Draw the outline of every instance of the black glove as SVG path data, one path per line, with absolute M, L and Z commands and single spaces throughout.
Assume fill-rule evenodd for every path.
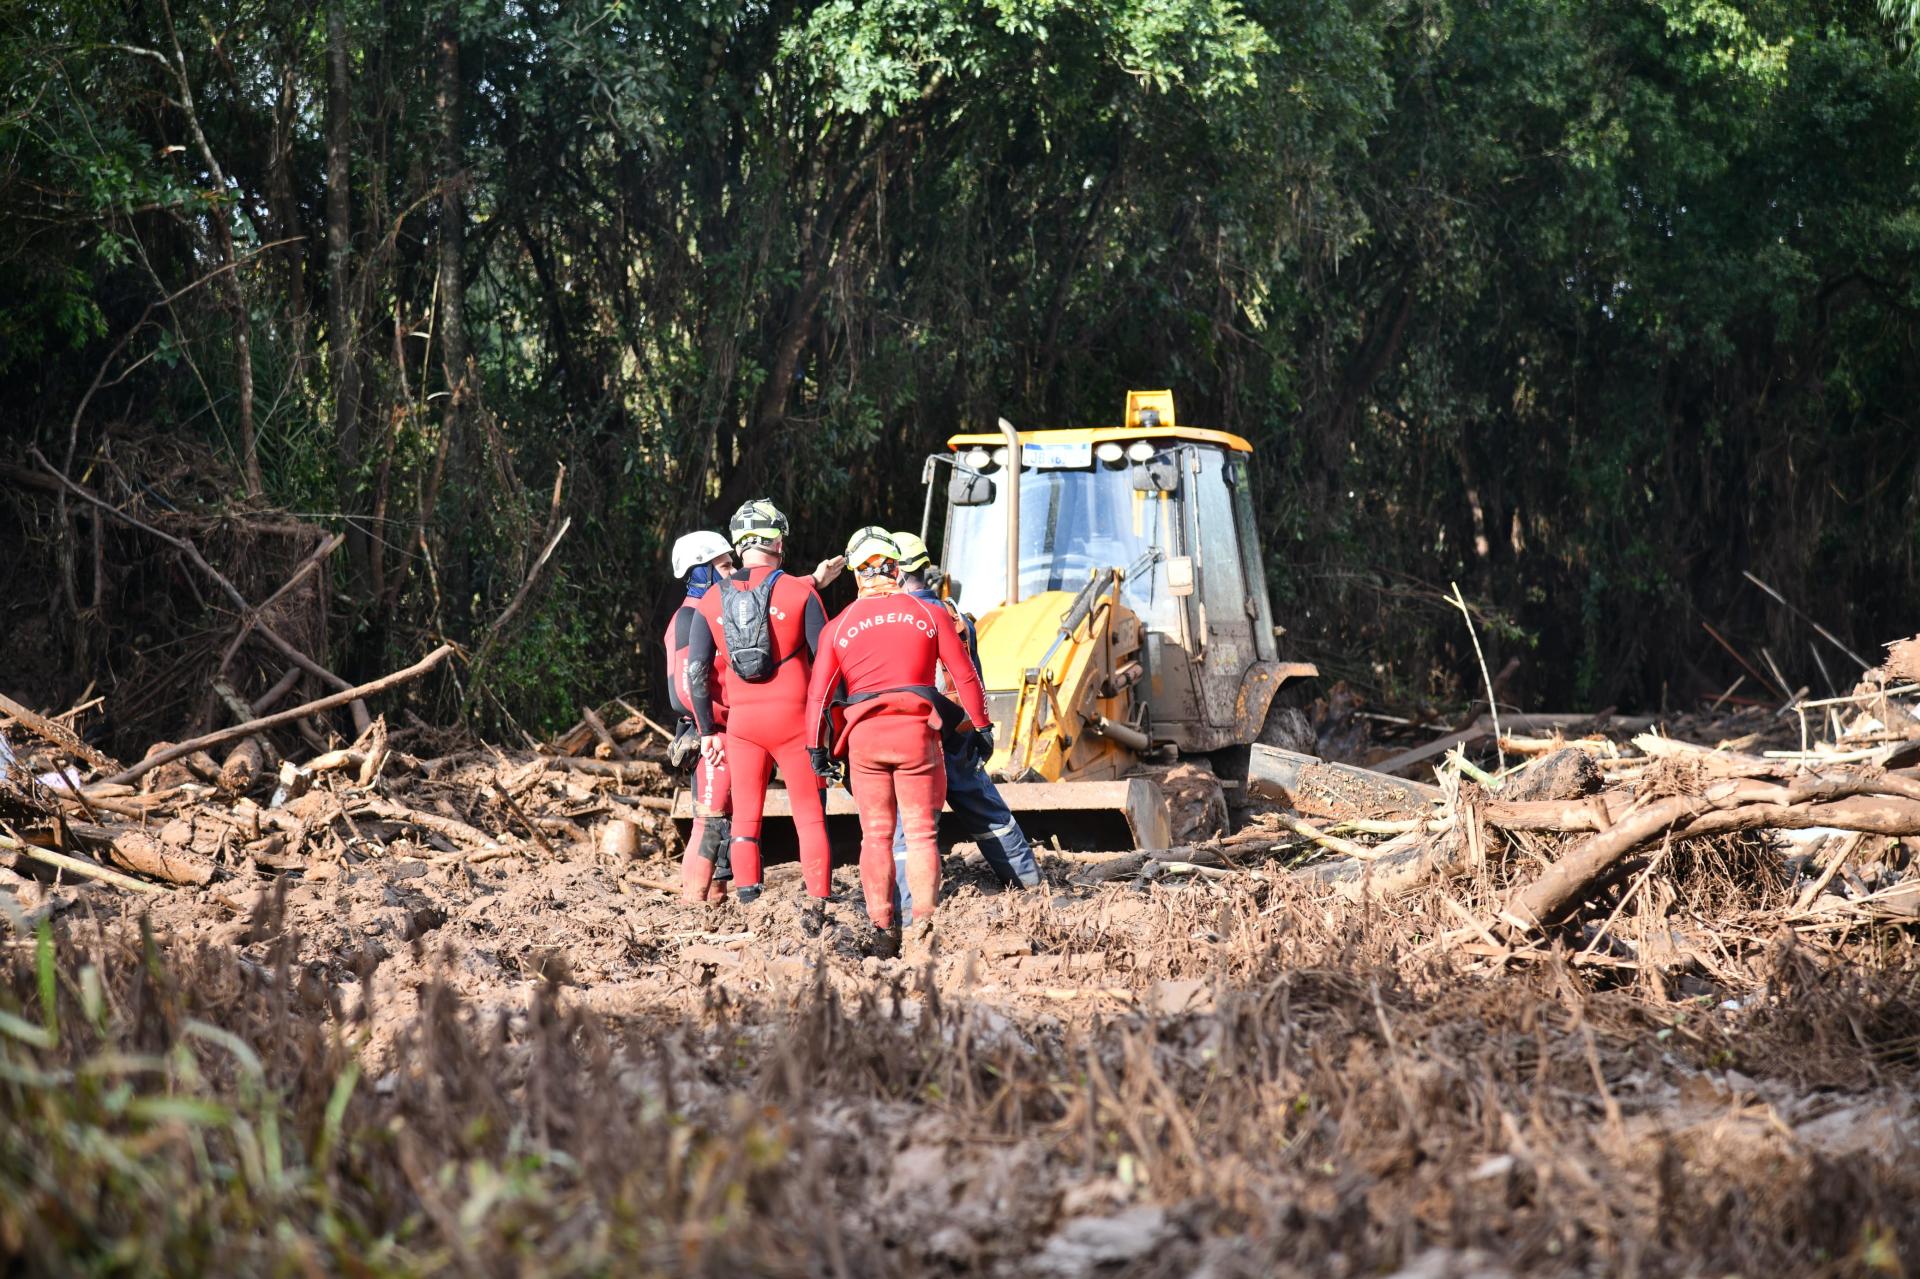
M 676 734 L 667 748 L 667 757 L 670 767 L 676 770 L 688 769 L 697 761 L 700 750 L 700 736 L 697 727 L 691 719 L 683 719 L 678 722 Z
M 833 759 L 830 752 L 825 747 L 809 747 L 808 752 L 809 762 L 815 775 L 824 780 L 831 781 L 834 775 Z
M 995 750 L 994 728 L 990 723 L 987 727 L 975 730 L 971 736 L 974 760 L 984 766 Z

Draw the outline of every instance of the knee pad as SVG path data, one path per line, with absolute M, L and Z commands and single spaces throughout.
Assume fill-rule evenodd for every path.
M 726 849 L 730 841 L 730 822 L 727 818 L 702 815 L 699 819 L 701 827 L 699 839 L 692 844 L 690 852 L 709 861 L 719 863 L 724 861 Z

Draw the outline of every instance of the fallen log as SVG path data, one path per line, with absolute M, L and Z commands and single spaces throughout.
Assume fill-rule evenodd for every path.
M 1317 757 L 1256 743 L 1249 756 L 1248 791 L 1257 797 L 1282 803 L 1304 815 L 1324 818 L 1377 817 L 1389 814 L 1408 816 L 1419 814 L 1442 798 L 1438 787 L 1388 775 L 1380 771 L 1327 761 Z
M 129 787 L 120 786 L 109 788 L 87 787 L 77 795 L 61 787 L 48 787 L 46 792 L 59 801 L 84 810 L 89 808 L 122 816 L 142 819 L 178 800 L 183 786 L 141 795 Z M 96 793 L 103 788 L 107 793 Z
M 1449 833 L 1429 839 L 1404 835 L 1372 849 L 1368 858 L 1336 857 L 1310 863 L 1293 872 L 1293 876 L 1356 901 L 1367 899 L 1382 900 L 1394 897 L 1432 879 L 1447 877 L 1465 868 L 1464 839 L 1456 839 Z
M 1185 845 L 1167 849 L 1141 850 L 1119 854 L 1089 865 L 1072 876 L 1069 882 L 1085 886 L 1127 878 L 1141 873 L 1160 863 L 1196 865 L 1209 869 L 1230 870 L 1234 868 L 1218 849 L 1207 845 Z
M 1330 834 L 1291 814 L 1281 813 L 1279 821 L 1291 831 L 1332 852 L 1361 861 L 1373 860 L 1376 853 L 1366 847 Z
M 626 781 L 655 781 L 665 774 L 663 765 L 652 761 L 619 761 L 567 756 L 551 756 L 546 758 L 550 767 Z
M 1428 761 L 1442 757 L 1453 748 L 1478 742 L 1494 732 L 1491 716 L 1480 716 L 1464 729 L 1377 763 L 1373 770 L 1387 774 L 1401 774 Z M 1653 723 L 1652 717 L 1595 716 L 1583 714 L 1528 713 L 1507 716 L 1501 722 L 1502 731 L 1517 733 L 1536 733 L 1604 720 L 1607 726 L 1624 730 L 1644 729 Z
M 107 771 L 117 767 L 116 763 L 84 742 L 68 727 L 40 714 L 5 697 L 0 695 L 0 712 L 12 718 L 51 744 L 86 762 L 97 770 Z
M 105 847 L 105 858 L 123 869 L 180 886 L 202 887 L 212 881 L 215 868 L 210 861 L 182 854 L 142 831 L 120 831 Z
M 45 848 L 0 833 L 0 849 L 9 850 L 67 873 L 109 884 L 131 891 L 158 895 L 169 890 L 152 883 L 136 879 L 88 860 Z
M 631 796 L 608 792 L 604 797 L 627 806 L 643 808 L 663 813 L 671 814 L 674 808 L 674 801 L 672 797 L 648 795 Z
M 529 817 L 499 780 L 496 776 L 493 786 L 495 793 L 509 813 L 527 830 L 537 845 L 550 857 L 557 857 L 557 853 L 539 824 Z
M 1817 775 L 1783 784 L 1734 778 L 1713 783 L 1699 796 L 1673 796 L 1621 814 L 1616 822 L 1579 844 L 1537 877 L 1511 894 L 1502 915 L 1514 929 L 1524 931 L 1560 920 L 1638 848 L 1671 832 L 1678 839 L 1750 829 L 1822 826 L 1900 836 L 1920 835 L 1920 780 L 1899 775 Z
M 355 816 L 368 815 L 387 820 L 411 824 L 440 834 L 455 842 L 484 851 L 498 850 L 506 841 L 486 833 L 461 820 L 404 806 L 395 802 L 378 798 L 369 798 L 354 805 L 351 811 Z
M 616 739 L 624 741 L 645 731 L 650 731 L 658 735 L 666 743 L 670 744 L 674 737 L 673 733 L 623 701 L 618 702 L 628 713 L 629 718 L 614 726 L 612 730 Z
M 632 861 L 637 857 L 639 846 L 639 829 L 635 823 L 624 819 L 608 822 L 602 832 L 601 853 L 618 862 Z
M 628 759 L 627 753 L 615 739 L 600 716 L 589 706 L 582 706 L 581 711 L 584 721 L 601 744 L 605 746 L 611 758 L 615 760 L 624 761 Z
M 255 735 L 243 739 L 234 746 L 221 767 L 217 781 L 222 790 L 232 794 L 244 794 L 266 766 L 265 746 L 259 736 Z
M 251 715 L 255 716 L 267 713 L 289 693 L 298 682 L 303 673 L 297 665 L 288 667 L 276 683 L 251 704 Z
M 382 692 L 422 676 L 436 667 L 455 650 L 452 645 L 442 645 L 412 666 L 356 687 L 352 687 L 323 698 L 176 744 L 104 780 L 111 782 L 129 782 L 162 764 L 211 746 L 220 745 L 321 712 Z

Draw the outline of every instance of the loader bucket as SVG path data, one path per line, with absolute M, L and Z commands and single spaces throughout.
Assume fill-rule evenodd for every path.
M 798 847 L 788 794 L 784 786 L 770 784 L 765 796 L 760 840 L 763 858 L 782 860 L 797 857 Z M 850 793 L 842 787 L 830 787 L 824 794 L 828 835 L 835 853 L 834 864 L 853 864 L 857 859 L 861 835 L 857 808 Z M 671 819 L 683 841 L 688 837 L 693 819 L 692 791 L 682 786 L 675 794 Z
M 1170 846 L 1166 798 L 1153 778 L 1137 777 L 1113 781 L 1000 783 L 998 789 L 1031 842 L 1082 850 L 1162 849 Z M 836 787 L 826 791 L 827 826 L 837 865 L 856 861 L 860 835 L 857 808 L 847 790 Z M 766 795 L 761 841 L 763 856 L 782 859 L 798 854 L 787 791 L 771 786 Z M 688 834 L 693 816 L 691 792 L 683 788 L 675 796 L 672 819 L 683 840 Z M 963 840 L 948 809 L 943 811 L 941 835 L 943 847 Z

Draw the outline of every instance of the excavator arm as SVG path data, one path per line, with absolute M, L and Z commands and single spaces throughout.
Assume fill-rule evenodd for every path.
M 1051 826 L 1073 836 L 1117 817 L 1136 847 L 1162 847 L 1167 839 L 1164 804 L 1152 779 L 1128 776 L 1151 745 L 1144 707 L 1137 695 L 1142 674 L 1140 621 L 1121 600 L 1122 569 L 1095 570 L 1079 592 L 1047 591 L 994 610 L 979 622 L 979 641 L 983 673 L 999 746 L 988 765 L 1009 805 L 1032 835 Z

